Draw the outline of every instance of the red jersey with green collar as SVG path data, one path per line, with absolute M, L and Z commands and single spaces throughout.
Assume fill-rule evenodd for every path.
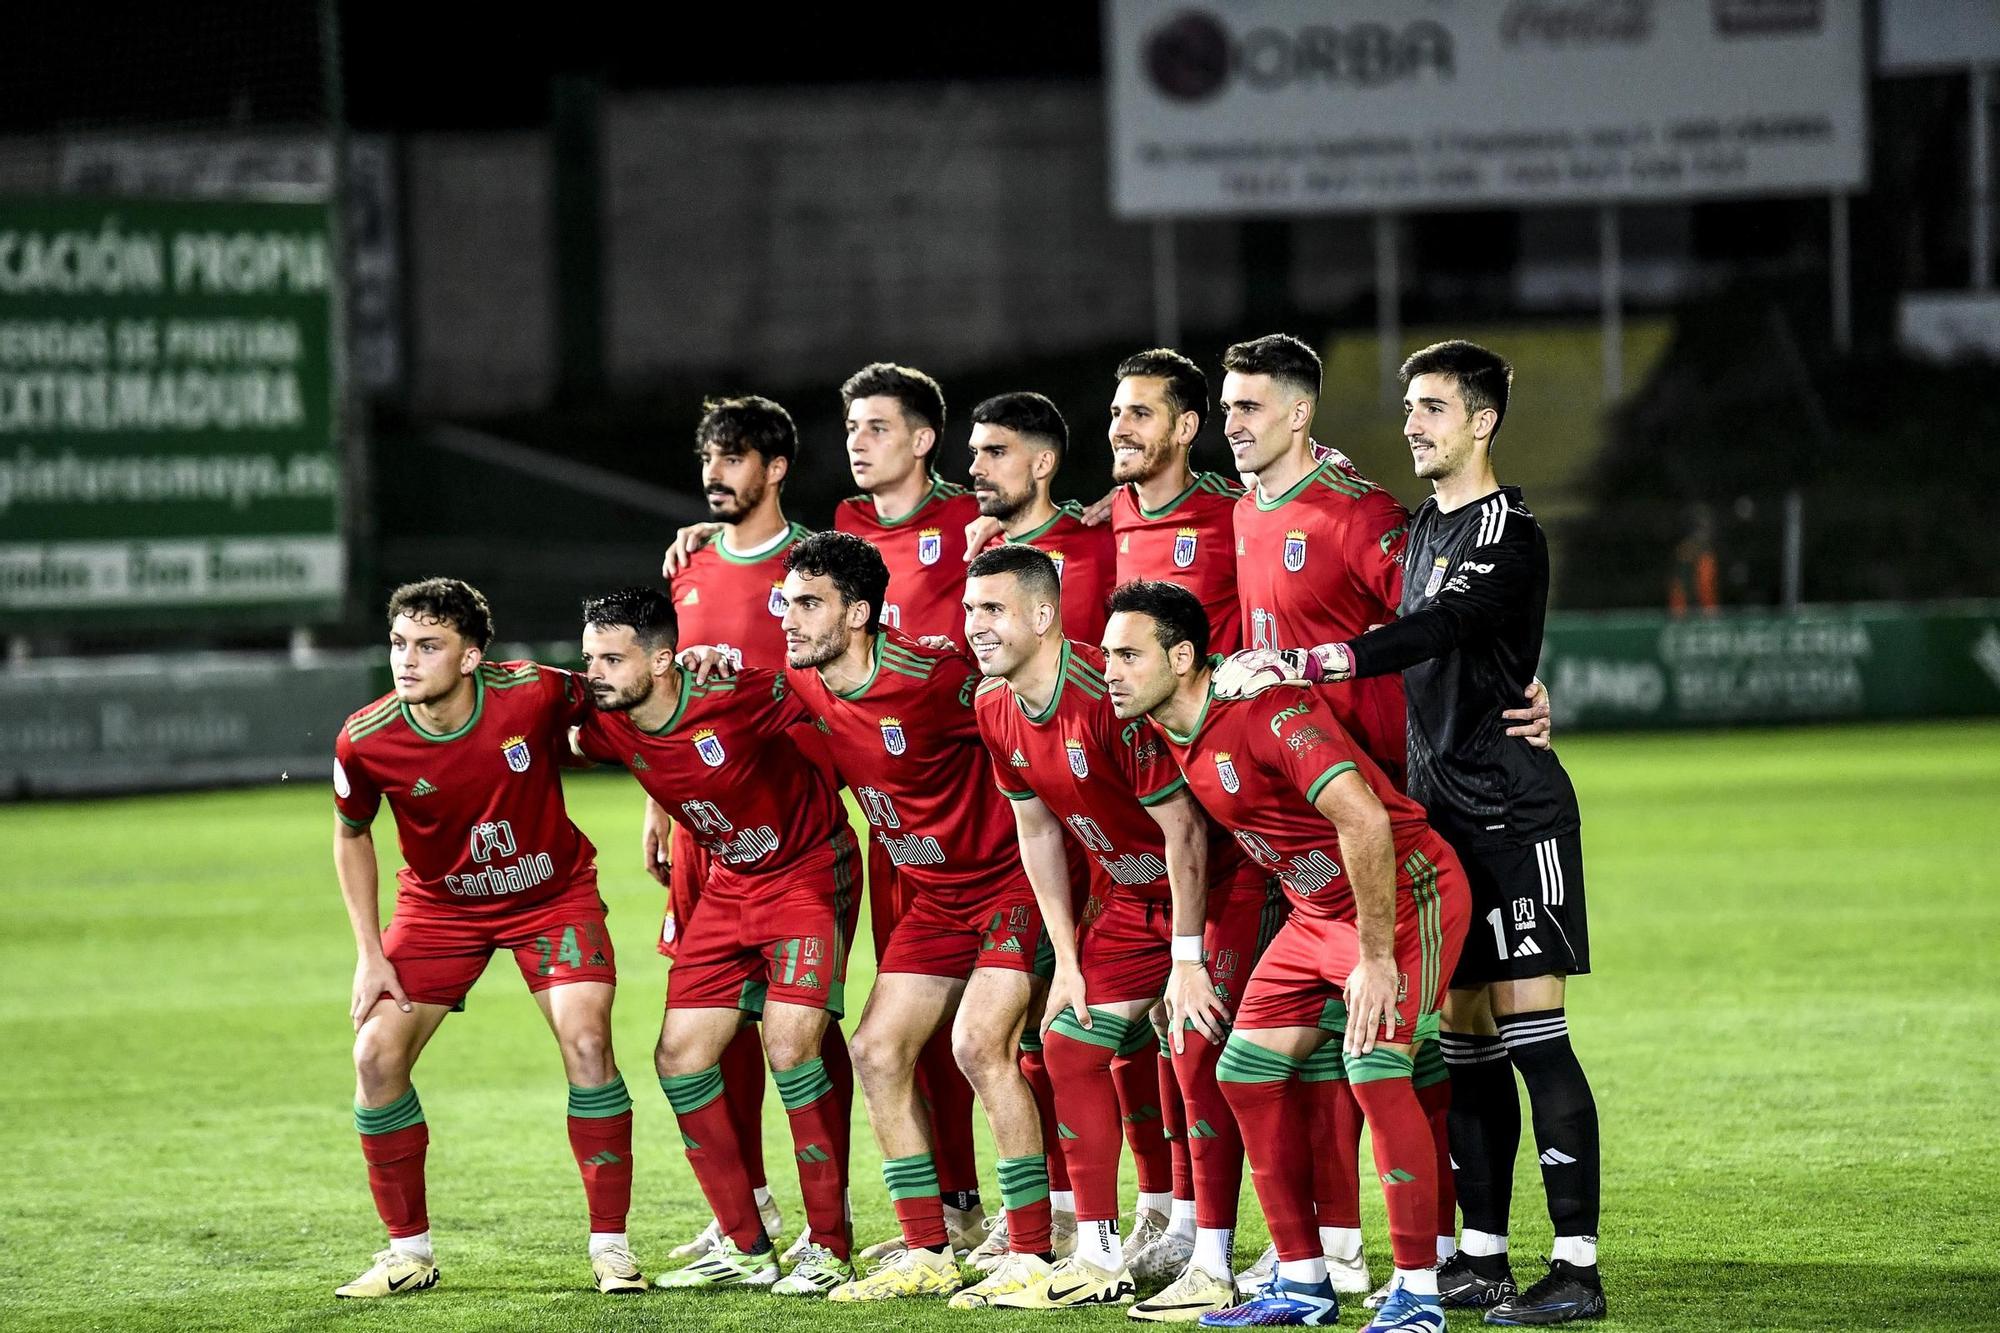
M 735 556 L 725 547 L 722 532 L 709 540 L 670 581 L 670 591 L 679 625 L 679 641 L 683 646 L 708 645 L 722 649 L 736 668 L 748 666 L 776 672 L 784 668 L 785 643 L 780 621 L 785 609 L 780 591 L 785 577 L 784 556 L 791 546 L 810 531 L 795 522 L 773 546 L 752 557 Z
M 963 640 L 963 608 L 965 527 L 979 517 L 977 502 L 963 486 L 934 477 L 924 498 L 907 516 L 886 522 L 878 517 L 872 498 L 864 494 L 841 501 L 835 509 L 834 529 L 865 539 L 880 552 L 889 572 L 888 590 L 880 619 L 885 629 L 900 631 L 914 639 L 936 635 Z
M 1266 503 L 1253 489 L 1235 504 L 1236 579 L 1244 632 L 1250 647 L 1301 648 L 1349 640 L 1396 617 L 1402 590 L 1401 554 L 1406 543 L 1409 514 L 1393 496 L 1345 469 L 1331 456 L 1282 494 Z
M 1243 647 L 1242 615 L 1238 597 L 1235 546 L 1235 510 L 1244 487 L 1218 473 L 1198 473 L 1186 490 L 1158 511 L 1144 509 L 1132 484 L 1115 489 L 1110 523 L 1116 550 L 1116 584 L 1138 579 L 1169 581 L 1184 586 L 1199 598 L 1209 618 L 1211 651 L 1228 655 Z
M 987 679 L 979 688 L 974 709 L 990 756 L 994 783 L 1009 800 L 1042 799 L 1088 856 L 1093 897 L 1122 890 L 1144 900 L 1170 901 L 1163 833 L 1146 808 L 1185 790 L 1185 782 L 1144 719 L 1121 723 L 1105 693 L 1102 650 L 1065 640 L 1056 692 L 1045 709 L 1033 716 L 1004 679 Z M 1248 864 L 1228 835 L 1209 821 L 1208 878 L 1212 892 L 1264 892 L 1266 875 Z
M 703 896 L 749 893 L 759 883 L 822 866 L 846 820 L 834 790 L 815 765 L 805 761 L 788 730 L 812 720 L 781 673 L 747 667 L 736 675 L 698 684 L 691 672 L 680 672 L 678 701 L 673 715 L 659 731 L 644 730 L 625 712 L 592 712 L 578 730 L 578 746 L 588 759 L 625 766 L 654 800 L 689 831 L 709 858 L 712 874 L 703 885 Z
M 1231 833 L 1253 861 L 1279 878 L 1298 912 L 1351 921 L 1355 909 L 1335 827 L 1313 804 L 1325 784 L 1348 772 L 1359 772 L 1383 804 L 1392 824 L 1399 894 L 1413 890 L 1412 853 L 1421 853 L 1418 868 L 1443 862 L 1444 843 L 1428 824 L 1421 806 L 1398 791 L 1339 724 L 1318 688 L 1281 685 L 1244 701 L 1209 700 L 1191 735 L 1181 736 L 1153 723 L 1202 807 Z
M 875 639 L 872 675 L 851 693 L 828 689 L 815 670 L 787 669 L 797 698 L 827 738 L 832 762 L 870 824 L 871 839 L 893 860 L 899 877 L 912 891 L 976 900 L 1025 882 L 1009 806 L 987 779 L 986 754 L 974 719 L 973 702 L 979 676 L 969 660 L 953 652 L 930 649 L 903 634 L 884 629 Z
M 565 813 L 560 761 L 568 752 L 568 729 L 590 713 L 589 692 L 574 674 L 529 662 L 482 663 L 473 674 L 475 705 L 469 720 L 455 732 L 439 735 L 424 731 L 392 693 L 351 715 L 335 738 L 334 797 L 339 819 L 356 829 L 372 823 L 386 797 L 394 817 L 405 865 L 398 871 L 398 901 L 489 915 L 538 905 L 559 896 L 594 863 L 595 848 Z
M 1072 502 L 1058 506 L 1057 512 L 1049 521 L 1026 533 L 1006 538 L 1006 542 L 1032 546 L 1052 557 L 1061 583 L 1061 612 L 1064 636 L 1081 643 L 1100 644 L 1107 619 L 1105 604 L 1116 582 L 1115 541 L 1108 526 L 1087 527 L 1082 521 L 1082 508 Z

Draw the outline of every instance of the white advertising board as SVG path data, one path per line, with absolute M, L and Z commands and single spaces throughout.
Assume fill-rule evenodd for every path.
M 1862 0 L 1194 0 L 1107 0 L 1112 205 L 1124 217 L 1161 217 L 1592 203 L 1858 190 L 1866 185 L 1865 43 Z

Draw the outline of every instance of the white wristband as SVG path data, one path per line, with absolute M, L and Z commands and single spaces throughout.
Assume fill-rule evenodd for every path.
M 1203 937 L 1199 935 L 1174 935 L 1171 940 L 1171 958 L 1173 962 L 1190 962 L 1199 963 L 1204 961 Z

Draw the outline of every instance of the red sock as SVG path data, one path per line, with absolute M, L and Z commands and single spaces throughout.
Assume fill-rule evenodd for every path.
M 1314 1189 L 1318 1227 L 1360 1228 L 1359 1157 L 1363 1114 L 1345 1078 L 1308 1083 L 1311 1090 L 1312 1134 L 1320 1149 L 1314 1155 Z M 1337 1048 L 1337 1040 L 1331 1040 L 1322 1049 Z
M 744 1170 L 753 1188 L 765 1187 L 767 1183 L 763 1141 L 763 1111 L 766 1088 L 765 1063 L 760 1034 L 756 1025 L 745 1023 L 727 1048 L 719 1062 L 724 1084 L 724 1096 L 734 1123 L 743 1158 Z
M 1313 1158 L 1323 1155 L 1311 1134 L 1300 1130 L 1310 1123 L 1308 1087 L 1297 1080 L 1298 1062 L 1232 1036 L 1218 1065 L 1219 1085 L 1239 1125 L 1250 1160 L 1256 1192 L 1280 1259 L 1298 1261 L 1322 1256 L 1314 1211 Z
M 569 1086 L 568 1136 L 582 1176 L 592 1232 L 625 1232 L 632 1185 L 632 1103 L 622 1076 L 615 1074 L 610 1081 L 598 1087 Z
M 799 1066 L 773 1073 L 788 1115 L 808 1222 L 813 1241 L 830 1249 L 844 1260 L 851 1250 L 845 1202 L 847 1182 L 846 1154 L 838 1151 L 840 1112 L 832 1083 L 819 1056 Z
M 722 1230 L 746 1253 L 769 1247 L 742 1157 L 735 1121 L 723 1092 L 723 1078 L 718 1066 L 693 1073 L 661 1078 L 661 1084 L 675 1113 L 691 1168 Z
M 1172 1154 L 1170 1144 L 1162 1130 L 1161 1085 L 1161 1060 L 1149 1023 L 1142 1015 L 1136 1022 L 1145 1026 L 1146 1046 L 1128 1055 L 1121 1055 L 1111 1064 L 1111 1076 L 1116 1086 L 1126 1137 L 1134 1156 L 1139 1191 L 1146 1193 L 1169 1193 L 1172 1188 Z
M 918 1059 L 919 1089 L 930 1109 L 935 1166 L 941 1193 L 978 1192 L 979 1184 L 973 1136 L 973 1092 L 952 1054 L 950 1029 L 948 1024 L 925 1045 Z
M 1038 1048 L 1021 1050 L 1018 1063 L 1022 1074 L 1031 1089 L 1037 1105 L 1047 1160 L 1046 1166 L 1049 1189 L 1069 1192 L 1073 1188 L 1064 1153 L 1056 1147 L 1059 1140 L 1059 1118 L 1056 1110 L 1053 1084 L 1048 1072 L 1043 1050 Z
M 1381 1049 L 1350 1063 L 1350 1073 L 1361 1080 L 1352 1084 L 1354 1094 L 1370 1123 L 1377 1169 L 1383 1182 L 1395 1266 L 1407 1269 L 1427 1268 L 1435 1264 L 1437 1165 L 1430 1124 L 1411 1084 L 1409 1059 Z M 1401 1061 L 1398 1073 L 1385 1072 Z
M 1046 1131 L 1051 1155 L 1062 1157 L 1074 1193 L 1078 1221 L 1115 1220 L 1119 1215 L 1120 1102 L 1115 1080 L 1114 1050 L 1070 1033 L 1085 1033 L 1066 1013 L 1048 1035 L 1041 1057 L 1056 1099 L 1055 1125 Z M 1024 1070 L 1029 1057 L 1022 1055 Z
M 414 1124 L 387 1133 L 359 1135 L 370 1187 L 379 1214 L 392 1239 L 421 1234 L 429 1229 L 425 1190 L 425 1160 L 428 1143 L 428 1126 L 420 1120 Z
M 1171 1060 L 1185 1099 L 1188 1129 L 1184 1143 L 1191 1161 L 1197 1227 L 1205 1228 L 1232 1228 L 1236 1227 L 1245 1148 L 1234 1112 L 1215 1076 L 1223 1048 L 1197 1033 L 1187 1032 L 1183 1050 Z M 1189 1197 L 1181 1193 L 1177 1179 L 1175 1198 Z
M 1008 1229 L 1009 1248 L 1012 1253 L 1041 1255 L 1051 1252 L 1052 1209 L 1045 1156 L 997 1159 L 996 1167 Z
M 1158 1061 L 1160 1103 L 1162 1115 L 1162 1133 L 1168 1144 L 1171 1157 L 1172 1196 L 1177 1200 L 1191 1200 L 1195 1198 L 1192 1156 L 1187 1135 L 1186 1108 L 1174 1062 L 1171 1058 L 1164 1055 Z
M 1417 1090 L 1417 1097 L 1424 1110 L 1431 1132 L 1437 1176 L 1437 1206 L 1435 1235 L 1439 1237 L 1455 1236 L 1456 1232 L 1456 1195 L 1449 1150 L 1448 1115 L 1451 1097 L 1451 1084 L 1446 1081 Z
M 820 1058 L 832 1085 L 837 1108 L 837 1154 L 844 1165 L 850 1159 L 852 1111 L 855 1087 L 855 1076 L 844 1034 L 838 1024 L 830 1021 L 823 1037 Z

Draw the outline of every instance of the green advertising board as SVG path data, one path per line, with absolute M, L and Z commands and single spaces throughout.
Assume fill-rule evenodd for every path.
M 1673 619 L 1656 613 L 1566 614 L 1549 617 L 1540 672 L 1549 685 L 1559 727 L 1581 729 L 1722 725 L 2000 714 L 2000 601 L 1921 606 L 1865 605 L 1805 608 L 1795 614 L 1743 611 Z
M 10 630 L 116 623 L 139 627 L 209 620 L 307 621 L 337 613 L 345 581 L 331 312 L 334 271 L 327 210 L 320 204 L 0 199 L 0 625 Z

